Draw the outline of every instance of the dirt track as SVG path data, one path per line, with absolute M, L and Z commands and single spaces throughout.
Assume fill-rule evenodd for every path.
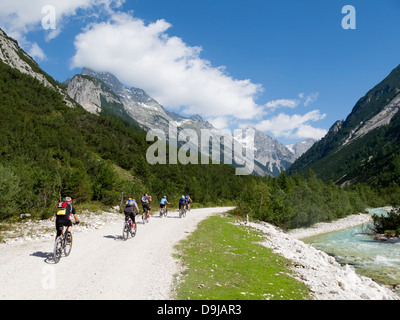
M 63 257 L 58 264 L 54 264 L 52 257 L 53 241 L 38 241 L 24 244 L 8 245 L 1 246 L 0 253 L 0 300 L 11 299 L 117 299 L 150 300 L 169 299 L 173 298 L 171 291 L 174 275 L 179 272 L 179 265 L 177 260 L 172 257 L 173 247 L 195 229 L 200 221 L 211 215 L 226 212 L 229 208 L 210 208 L 193 210 L 183 219 L 178 218 L 177 212 L 171 212 L 167 218 L 152 217 L 149 224 L 143 225 L 140 218 L 138 220 L 138 232 L 135 238 L 124 242 L 121 238 L 123 222 L 113 223 L 100 229 L 82 233 L 75 233 L 72 251 L 70 257 Z

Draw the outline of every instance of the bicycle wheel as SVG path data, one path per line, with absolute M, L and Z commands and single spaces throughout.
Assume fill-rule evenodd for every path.
M 149 221 L 149 214 L 148 212 L 144 212 L 142 216 L 143 224 L 148 223 Z
M 56 240 L 54 245 L 53 258 L 54 262 L 57 263 L 60 261 L 62 252 L 62 239 L 60 235 Z
M 70 253 L 72 248 L 72 244 L 73 238 L 71 233 L 70 238 L 70 242 L 66 241 L 68 240 L 66 239 L 65 238 L 64 249 L 65 256 L 68 256 Z
M 124 223 L 123 230 L 122 234 L 123 240 L 127 240 L 130 232 L 129 224 L 128 223 Z
M 130 231 L 132 238 L 135 237 L 137 231 L 137 227 L 136 223 L 134 223 Z

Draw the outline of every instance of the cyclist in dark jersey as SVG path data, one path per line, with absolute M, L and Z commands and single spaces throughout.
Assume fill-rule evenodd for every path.
M 66 197 L 64 202 L 60 202 L 58 205 L 58 209 L 59 209 L 56 216 L 56 227 L 57 233 L 56 238 L 61 235 L 63 227 L 66 226 L 67 228 L 67 240 L 71 239 L 70 238 L 72 229 L 71 214 L 74 216 L 74 219 L 77 225 L 78 224 L 80 223 L 75 209 L 72 205 L 72 200 L 70 197 Z
M 181 208 L 185 208 L 186 202 L 185 196 L 183 194 L 179 201 L 179 211 Z
M 152 199 L 150 198 L 152 197 L 147 195 L 149 194 L 145 193 L 144 196 L 142 196 L 140 200 L 141 200 L 142 208 L 143 206 L 143 211 L 147 210 L 148 212 L 149 215 L 150 213 L 151 207 L 149 206 L 149 202 L 150 203 Z
M 130 217 L 134 226 L 136 226 L 135 217 L 137 212 L 138 213 L 139 213 L 139 209 L 137 204 L 135 200 L 131 198 L 129 198 L 126 203 L 125 210 L 124 208 L 124 213 L 126 217 Z

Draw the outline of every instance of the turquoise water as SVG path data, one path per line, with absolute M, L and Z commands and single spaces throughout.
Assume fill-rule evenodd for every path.
M 302 239 L 305 243 L 309 243 L 314 247 L 325 252 L 330 255 L 334 256 L 339 263 L 353 265 L 357 273 L 371 278 L 380 284 L 393 286 L 400 285 L 400 245 L 396 245 L 375 240 L 364 232 L 369 225 L 365 225 L 323 235 Z M 374 209 L 370 210 L 370 214 L 385 214 L 385 210 L 381 209 Z

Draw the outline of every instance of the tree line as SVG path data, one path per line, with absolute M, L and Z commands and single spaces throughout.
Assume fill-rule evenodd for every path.
M 242 216 L 248 215 L 253 219 L 269 222 L 284 229 L 291 229 L 311 226 L 318 222 L 328 222 L 342 218 L 352 214 L 363 213 L 369 207 L 381 207 L 387 205 L 394 205 L 400 203 L 400 189 L 398 185 L 392 185 L 387 188 L 378 188 L 360 184 L 341 187 L 331 182 L 326 183 L 319 179 L 313 171 L 309 170 L 306 176 L 295 174 L 288 176 L 285 171 L 277 178 L 267 177 L 255 184 L 247 184 L 240 196 L 235 213 Z

